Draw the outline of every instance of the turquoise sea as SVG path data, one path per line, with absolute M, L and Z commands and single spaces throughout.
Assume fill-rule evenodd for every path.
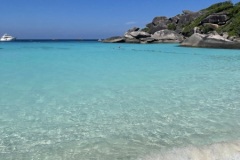
M 0 43 L 0 160 L 120 160 L 186 160 L 211 160 L 240 159 L 240 50 L 185 48 L 179 47 L 175 44 L 108 44 L 97 42 L 43 42 L 22 42 Z

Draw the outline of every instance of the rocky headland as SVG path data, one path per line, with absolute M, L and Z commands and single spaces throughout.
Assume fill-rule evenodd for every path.
M 240 49 L 240 41 L 237 40 L 233 41 L 223 37 L 218 34 L 202 34 L 196 33 L 194 34 L 180 43 L 181 46 L 192 47 L 196 47 L 213 48 L 221 48 L 236 49 Z
M 102 41 L 104 42 L 119 43 L 123 42 L 130 43 L 158 43 L 167 42 L 174 43 L 172 42 L 178 43 L 184 40 L 184 36 L 181 36 L 183 35 L 177 33 L 174 31 L 166 29 L 157 31 L 155 33 L 151 34 L 147 32 L 138 29 L 140 29 L 141 28 L 134 27 L 134 28 L 129 30 L 122 36 L 111 37 L 104 40 Z
M 145 28 L 140 29 L 138 26 L 128 30 L 123 36 L 110 37 L 102 41 L 104 42 L 119 43 L 180 43 L 181 46 L 198 47 L 223 48 L 236 48 L 240 49 L 240 2 L 235 4 L 230 1 L 226 1 L 212 5 L 209 7 L 196 12 L 185 10 L 180 14 L 169 18 L 165 16 L 160 16 L 153 18 L 152 22 L 147 24 Z

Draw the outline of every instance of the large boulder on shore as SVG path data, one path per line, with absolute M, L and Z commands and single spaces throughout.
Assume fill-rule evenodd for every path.
M 181 46 L 194 47 L 214 48 L 221 48 L 236 49 L 240 49 L 240 43 L 238 42 L 231 41 L 219 35 L 208 35 L 196 33 L 192 35 L 192 36 L 185 40 L 180 44 Z
M 183 13 L 184 14 L 179 14 L 173 17 L 169 18 L 168 18 L 164 16 L 159 16 L 154 18 L 151 23 L 147 24 L 146 26 L 150 34 L 154 34 L 156 32 L 160 30 L 169 29 L 174 30 L 178 33 L 181 33 L 184 25 L 185 26 L 189 24 L 189 23 L 197 18 L 203 14 L 202 12 L 193 12 L 188 10 L 184 10 Z
M 103 40 L 102 42 L 109 43 L 120 43 L 125 42 L 125 41 L 124 37 L 118 36 L 114 36 L 116 37 L 111 37 Z
M 144 35 L 146 32 L 139 31 L 140 28 L 136 27 L 134 27 L 130 29 L 124 34 L 125 39 L 135 39 L 138 38 L 142 33 Z
M 183 41 L 184 37 L 183 36 L 179 34 L 174 31 L 165 29 L 166 30 L 161 30 L 154 33 L 151 37 L 152 38 L 156 40 L 156 41 L 163 42 L 179 42 Z
M 169 20 L 168 19 L 167 17 L 163 16 L 158 16 L 160 17 L 156 17 L 152 20 L 153 21 L 145 26 L 150 30 L 148 32 L 151 34 L 155 33 L 155 32 L 160 30 L 167 29 L 167 25 Z
M 126 32 L 124 35 L 125 38 L 128 39 L 135 39 L 135 37 L 133 37 L 130 33 L 132 32 Z
M 212 14 L 207 17 L 202 21 L 201 22 L 202 24 L 207 23 L 211 23 L 221 25 L 226 24 L 226 23 L 229 19 L 229 18 L 226 14 L 222 13 L 216 14 L 217 13 L 213 14 Z
M 131 29 L 130 29 L 124 34 L 124 38 L 126 43 L 140 43 L 140 39 L 143 38 L 147 38 L 151 36 L 149 33 L 143 31 L 139 31 L 139 28 L 135 27 Z
M 148 38 L 140 38 L 140 43 L 151 43 L 157 40 L 155 40 L 155 39 L 151 37 L 146 37 Z
M 140 38 L 144 38 L 152 36 L 148 33 L 143 31 L 134 31 L 129 33 L 132 37 L 139 39 Z

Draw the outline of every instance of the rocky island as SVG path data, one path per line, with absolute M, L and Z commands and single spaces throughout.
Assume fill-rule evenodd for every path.
M 196 47 L 224 48 L 229 48 L 240 49 L 240 2 L 234 4 L 230 1 L 214 4 L 207 8 L 196 12 L 185 10 L 180 14 L 169 18 L 165 16 L 159 16 L 154 18 L 151 23 L 147 24 L 145 28 L 140 29 L 138 26 L 128 30 L 123 36 L 109 37 L 102 42 L 117 43 L 180 43 L 181 46 Z

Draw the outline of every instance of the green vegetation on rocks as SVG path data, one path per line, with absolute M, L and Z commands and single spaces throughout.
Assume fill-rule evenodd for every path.
M 240 35 L 240 2 L 235 4 L 230 1 L 226 1 L 224 2 L 216 3 L 205 9 L 203 9 L 197 12 L 187 11 L 186 10 L 182 13 L 170 18 L 163 16 L 159 16 L 154 18 L 152 22 L 146 25 L 146 27 L 141 30 L 149 33 L 153 34 L 157 31 L 165 29 L 172 30 L 187 37 L 191 36 L 194 32 L 194 28 L 197 27 L 199 28 L 200 32 L 205 33 L 212 31 L 216 31 L 220 34 L 227 32 L 230 36 L 234 36 L 239 37 Z
M 211 6 L 206 9 L 200 10 L 202 11 L 199 11 L 204 13 L 199 17 L 189 24 L 185 26 L 184 25 L 183 31 L 183 35 L 188 36 L 192 35 L 193 33 L 194 27 L 196 27 L 200 26 L 203 27 L 203 26 L 201 26 L 202 22 L 205 18 L 212 14 L 217 14 L 215 13 L 223 12 L 228 11 L 228 10 L 233 8 L 233 6 L 232 2 L 228 1 L 224 2 L 223 2 L 215 4 Z M 225 12 L 227 13 L 229 12 Z
M 171 23 L 167 25 L 167 29 L 172 30 L 176 30 L 176 25 L 173 23 Z
M 240 34 L 240 2 L 236 4 L 232 8 L 228 10 L 229 14 L 229 15 L 231 18 L 227 24 L 223 26 L 222 26 L 217 30 L 219 33 L 222 32 L 228 32 L 230 36 L 238 36 L 239 38 Z
M 189 10 L 185 10 L 180 14 L 169 18 L 165 16 L 158 16 L 153 18 L 152 22 L 147 24 L 145 28 L 144 28 L 139 31 L 139 28 L 135 28 L 131 29 L 122 37 L 114 37 L 106 40 L 106 42 L 127 42 L 152 43 L 163 42 L 163 37 L 170 39 L 170 42 L 174 42 L 183 40 L 178 37 L 189 37 L 193 35 L 194 31 L 197 33 L 203 33 L 206 35 L 210 35 L 212 34 L 224 37 L 230 41 L 238 43 L 240 42 L 240 2 L 234 4 L 230 1 L 226 1 L 224 2 L 214 4 L 207 8 L 199 11 L 195 12 Z M 177 35 L 173 37 L 169 35 Z M 234 48 L 240 48 L 239 46 Z M 133 32 L 137 30 L 138 32 Z

